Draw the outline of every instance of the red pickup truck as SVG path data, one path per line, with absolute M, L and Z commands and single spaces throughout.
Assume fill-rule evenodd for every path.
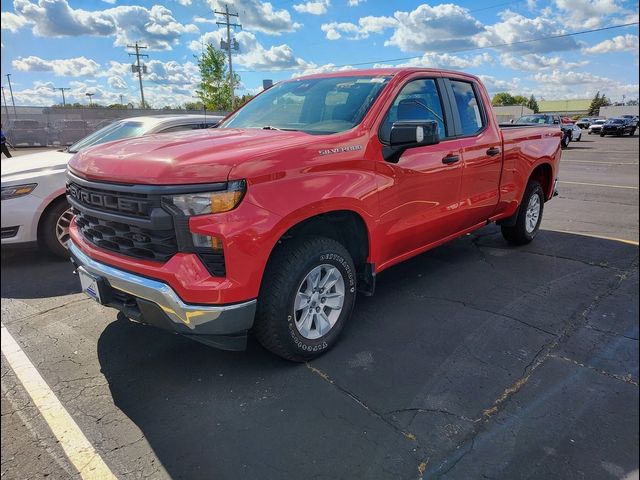
M 461 73 L 426 69 L 383 69 L 320 74 L 278 83 L 226 118 L 216 129 L 117 141 L 80 152 L 69 163 L 67 195 L 77 215 L 71 226 L 70 252 L 84 291 L 102 304 L 117 308 L 131 320 L 164 328 L 216 347 L 235 350 L 244 349 L 248 330 L 270 351 L 293 361 L 307 361 L 332 347 L 353 310 L 356 293 L 373 294 L 376 275 L 391 266 L 495 221 L 500 224 L 506 241 L 524 245 L 536 236 L 542 217 L 544 203 L 554 195 L 560 157 L 561 129 L 497 124 L 486 91 L 477 77 Z

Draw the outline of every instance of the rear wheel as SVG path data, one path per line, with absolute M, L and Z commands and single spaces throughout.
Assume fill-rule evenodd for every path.
M 561 141 L 561 145 L 563 148 L 567 148 L 570 142 L 570 137 L 569 135 L 565 135 L 562 139 Z
M 537 181 L 531 180 L 527 186 L 523 200 L 519 208 L 517 219 L 513 226 L 502 226 L 502 233 L 504 238 L 512 244 L 521 245 L 529 243 L 534 239 L 538 232 L 542 218 L 544 206 L 544 193 L 542 187 Z
M 45 216 L 40 225 L 38 239 L 42 246 L 51 253 L 62 258 L 68 258 L 67 242 L 69 241 L 69 226 L 74 215 L 66 199 L 59 199 L 45 212 Z
M 291 361 L 302 362 L 310 360 L 330 349 L 336 342 L 341 330 L 351 314 L 356 295 L 356 274 L 353 262 L 347 250 L 337 241 L 322 237 L 301 237 L 286 241 L 274 253 L 265 272 L 259 298 L 254 333 L 261 344 L 273 353 Z

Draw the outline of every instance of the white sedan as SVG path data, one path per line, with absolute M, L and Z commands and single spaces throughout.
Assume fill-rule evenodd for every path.
M 80 150 L 98 144 L 121 139 L 155 133 L 164 133 L 212 127 L 223 118 L 219 116 L 201 115 L 159 115 L 157 116 L 133 117 L 116 121 L 80 140 L 65 150 L 41 152 L 2 160 L 1 189 L 1 245 L 11 244 L 36 243 L 58 256 L 67 257 L 66 244 L 69 238 L 69 226 L 73 215 L 65 196 L 67 164 L 71 157 Z

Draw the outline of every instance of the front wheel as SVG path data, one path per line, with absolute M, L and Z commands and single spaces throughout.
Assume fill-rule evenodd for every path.
M 542 187 L 537 181 L 531 180 L 526 187 L 523 199 L 518 211 L 518 215 L 514 226 L 502 226 L 502 236 L 510 243 L 518 245 L 523 245 L 531 242 L 538 233 L 542 218 L 544 206 L 544 193 Z
M 567 135 L 563 137 L 561 141 L 561 145 L 563 148 L 567 148 L 570 142 L 570 138 L 569 135 Z
M 288 360 L 299 362 L 309 361 L 330 349 L 336 342 L 341 330 L 351 314 L 356 296 L 356 272 L 350 254 L 338 241 L 322 237 L 301 237 L 286 241 L 274 253 L 266 269 L 259 297 L 255 324 L 253 330 L 259 342 L 270 351 Z
M 69 228 L 73 215 L 71 208 L 66 199 L 60 199 L 49 208 L 45 213 L 38 232 L 38 239 L 41 245 L 52 254 L 62 258 L 68 258 L 67 242 L 69 241 Z

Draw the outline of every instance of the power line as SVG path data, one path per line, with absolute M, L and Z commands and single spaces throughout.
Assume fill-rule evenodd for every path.
M 243 27 L 239 24 L 233 23 L 230 22 L 230 17 L 239 17 L 238 13 L 229 13 L 228 5 L 225 5 L 225 10 L 222 12 L 214 10 L 214 14 L 223 15 L 225 19 L 224 22 L 220 21 L 216 22 L 217 26 L 226 26 L 227 37 L 227 41 L 221 40 L 220 46 L 222 50 L 226 50 L 227 51 L 229 67 L 229 80 L 231 92 L 231 106 L 233 110 L 235 97 L 234 92 L 234 80 L 232 60 L 232 50 L 238 50 L 239 48 L 237 40 L 231 37 L 231 27 L 238 28 Z
M 146 105 L 144 97 L 142 78 L 142 73 L 147 73 L 147 68 L 145 64 L 141 66 L 140 62 L 140 58 L 148 58 L 149 56 L 145 54 L 141 54 L 139 50 L 149 48 L 146 46 L 140 46 L 137 41 L 134 45 L 127 45 L 127 48 L 134 48 L 136 53 L 128 53 L 129 56 L 136 56 L 136 64 L 132 65 L 132 72 L 138 74 L 141 98 L 141 108 L 146 108 Z
M 603 31 L 638 25 L 639 22 L 628 23 L 586 30 L 564 34 L 550 35 L 533 39 L 495 44 L 479 47 L 474 47 L 459 49 L 445 50 L 440 53 L 460 53 L 495 48 L 532 43 L 545 40 L 563 38 Z M 338 68 L 352 66 L 361 66 L 379 63 L 391 63 L 422 58 L 422 54 L 413 56 L 363 62 L 335 65 L 334 68 Z M 293 71 L 300 70 L 299 66 L 291 68 L 287 68 L 268 70 L 244 70 L 240 71 L 249 73 L 256 72 Z

